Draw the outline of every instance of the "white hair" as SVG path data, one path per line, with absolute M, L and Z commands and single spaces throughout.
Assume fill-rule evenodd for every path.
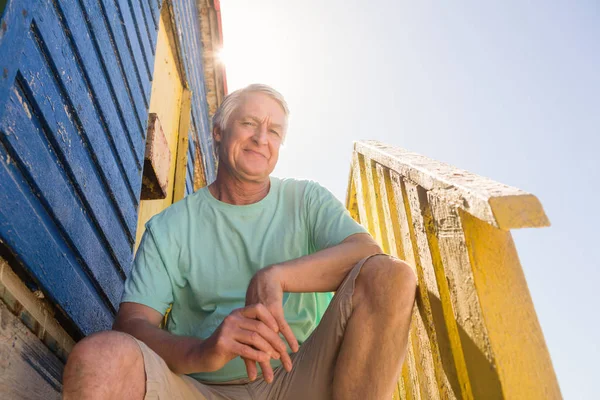
M 213 116 L 213 126 L 217 126 L 223 132 L 225 131 L 232 113 L 236 110 L 245 94 L 252 93 L 263 93 L 279 103 L 279 105 L 283 108 L 285 116 L 284 130 L 282 139 L 284 142 L 287 131 L 287 122 L 289 114 L 289 109 L 283 95 L 268 85 L 260 84 L 252 84 L 244 88 L 239 89 L 227 95 Z

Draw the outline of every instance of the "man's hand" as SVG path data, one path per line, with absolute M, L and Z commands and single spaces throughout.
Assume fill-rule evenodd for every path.
M 288 358 L 285 344 L 278 334 L 278 326 L 276 321 L 263 304 L 255 304 L 234 311 L 228 315 L 214 333 L 199 346 L 197 355 L 202 355 L 204 370 L 215 371 L 221 368 L 228 362 L 237 356 L 241 356 L 248 366 L 248 362 L 252 363 L 254 370 L 248 370 L 248 375 L 251 380 L 256 379 L 257 374 L 255 362 L 259 363 L 263 369 L 263 374 L 268 382 L 272 381 L 273 373 L 269 362 L 271 358 L 278 359 L 283 352 Z
M 246 305 L 263 305 L 272 316 L 276 322 L 277 328 L 276 332 L 281 332 L 284 337 L 287 341 L 292 351 L 297 352 L 299 348 L 298 343 L 289 325 L 285 319 L 283 309 L 283 286 L 274 267 L 268 267 L 259 271 L 252 279 L 247 290 L 246 299 Z M 284 368 L 289 372 L 292 368 L 292 363 L 285 346 L 279 353 Z M 249 377 L 256 376 L 257 373 L 255 361 L 251 359 L 243 357 L 247 368 Z M 266 382 L 270 382 L 269 377 L 273 376 L 273 372 L 269 363 L 260 362 Z

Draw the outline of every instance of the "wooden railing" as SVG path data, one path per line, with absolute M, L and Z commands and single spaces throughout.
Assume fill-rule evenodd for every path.
M 404 363 L 395 398 L 418 399 L 560 399 L 561 394 L 510 231 L 513 228 L 549 226 L 549 222 L 538 199 L 533 195 L 410 152 L 373 141 L 356 143 L 348 187 L 347 206 L 354 218 L 365 226 L 387 252 L 404 260 L 414 267 L 419 285 L 409 340 L 409 351 Z

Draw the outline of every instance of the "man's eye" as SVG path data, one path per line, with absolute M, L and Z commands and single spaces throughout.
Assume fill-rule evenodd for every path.
M 270 132 L 277 135 L 278 136 L 280 135 L 278 131 L 271 129 Z

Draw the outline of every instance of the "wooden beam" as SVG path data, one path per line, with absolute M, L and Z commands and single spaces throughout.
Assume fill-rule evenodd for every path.
M 486 327 L 502 392 L 502 398 L 509 399 L 519 398 L 535 400 L 540 399 L 562 399 L 557 380 L 532 301 L 512 237 L 510 233 L 494 227 L 466 213 L 461 212 L 461 221 L 464 231 L 466 244 L 473 273 L 474 284 L 477 289 L 483 320 Z
M 37 334 L 40 339 L 50 348 L 64 361 L 76 343 L 66 332 L 55 319 L 53 310 L 43 299 L 43 294 L 40 292 L 36 295 L 28 289 L 4 259 L 0 258 L 0 297 L 10 308 L 15 314 L 20 315 L 27 321 L 30 329 Z
M 355 151 L 387 167 L 427 190 L 435 191 L 437 196 L 495 227 L 506 230 L 516 228 L 549 226 L 550 223 L 539 200 L 534 196 L 519 189 L 505 185 L 449 165 L 400 148 L 386 145 L 376 141 L 355 142 Z
M 21 321 L 10 312 L 4 302 L 0 301 L 0 398 L 7 399 L 61 399 L 63 365 L 34 334 L 25 327 Z
M 173 203 L 174 203 L 184 198 L 186 186 L 186 177 L 188 165 L 188 158 L 189 136 L 191 116 L 191 108 L 192 92 L 185 87 L 182 92 L 180 116 L 178 135 L 178 142 L 175 169 Z

